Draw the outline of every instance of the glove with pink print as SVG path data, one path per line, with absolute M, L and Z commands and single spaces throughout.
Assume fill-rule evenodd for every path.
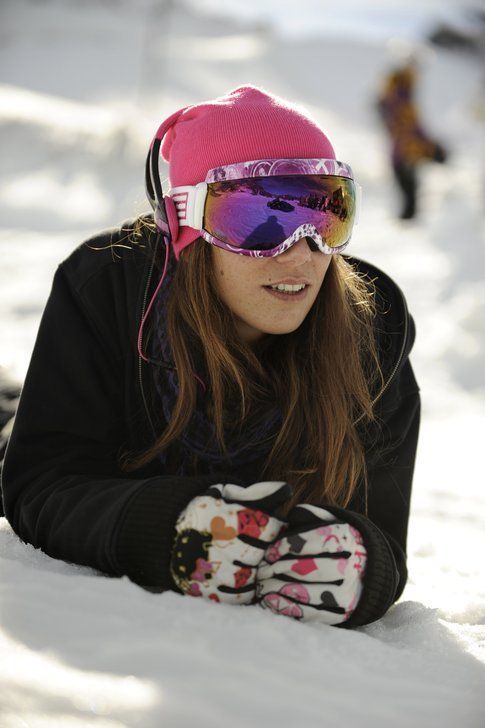
M 176 524 L 176 536 L 172 551 L 170 568 L 173 579 L 181 591 L 192 596 L 198 596 L 233 604 L 249 604 L 255 601 L 256 570 L 269 544 L 277 538 L 287 523 L 277 517 L 279 507 L 291 497 L 292 491 L 290 486 L 283 482 L 259 482 L 247 487 L 231 484 L 214 484 L 203 494 L 194 498 L 180 515 Z
M 367 554 L 360 532 L 355 528 L 323 508 L 308 504 L 300 504 L 291 510 L 288 516 L 288 527 L 283 536 L 268 547 L 257 572 L 257 599 L 260 606 L 281 614 L 305 621 L 317 621 L 330 625 L 341 624 L 348 619 L 356 607 L 362 592 L 362 581 L 365 570 Z

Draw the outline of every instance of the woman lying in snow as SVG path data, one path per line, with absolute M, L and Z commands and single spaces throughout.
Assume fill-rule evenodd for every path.
M 419 422 L 419 392 L 408 357 L 414 338 L 414 326 L 401 291 L 387 275 L 365 261 L 344 255 L 356 217 L 357 189 L 350 166 L 337 160 L 329 138 L 302 110 L 260 89 L 245 85 L 222 97 L 176 111 L 160 126 L 149 152 L 146 171 L 147 194 L 155 212 L 90 239 L 59 266 L 44 313 L 4 464 L 3 495 L 6 515 L 18 536 L 51 556 L 122 576 L 155 591 L 168 590 L 238 605 L 254 604 L 291 617 L 350 628 L 381 618 L 401 594 L 407 578 L 405 549 L 411 487 Z M 159 173 L 160 154 L 169 164 L 170 191 L 163 193 Z

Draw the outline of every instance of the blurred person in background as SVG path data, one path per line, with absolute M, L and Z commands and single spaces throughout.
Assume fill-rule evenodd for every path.
M 391 164 L 394 178 L 401 195 L 402 201 L 399 217 L 404 220 L 415 218 L 417 211 L 418 179 L 418 170 L 421 163 L 427 161 L 442 163 L 446 161 L 446 152 L 443 146 L 425 131 L 416 105 L 415 92 L 419 67 L 416 57 L 410 56 L 397 66 L 384 79 L 377 103 L 378 112 L 388 134 L 390 143 Z
M 304 110 L 257 87 L 245 85 L 219 98 L 179 109 L 161 124 L 151 145 L 146 164 L 146 189 L 153 212 L 96 235 L 78 248 L 58 267 L 41 324 L 5 457 L 2 490 L 6 516 L 20 538 L 55 558 L 93 567 L 108 575 L 123 576 L 152 591 L 170 591 L 236 605 L 253 605 L 294 618 L 353 628 L 379 619 L 400 596 L 406 583 L 406 537 L 420 413 L 419 391 L 409 359 L 415 328 L 401 290 L 390 277 L 371 264 L 345 254 L 357 215 L 358 187 L 349 164 L 338 160 L 328 136 Z M 170 189 L 163 192 L 159 169 L 160 156 L 168 162 Z

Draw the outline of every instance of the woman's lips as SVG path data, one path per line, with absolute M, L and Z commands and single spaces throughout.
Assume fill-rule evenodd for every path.
M 286 292 L 280 291 L 269 286 L 263 286 L 264 289 L 271 295 L 277 298 L 286 302 L 295 302 L 300 301 L 306 298 L 310 286 L 306 284 L 304 288 L 297 292 Z

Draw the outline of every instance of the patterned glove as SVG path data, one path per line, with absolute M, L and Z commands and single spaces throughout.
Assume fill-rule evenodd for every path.
M 211 486 L 204 494 L 193 499 L 179 516 L 176 525 L 176 536 L 172 552 L 170 569 L 175 583 L 186 594 L 203 597 L 232 604 L 248 604 L 254 601 L 256 570 L 269 544 L 277 538 L 286 521 L 277 518 L 278 507 L 291 497 L 292 491 L 290 486 L 283 482 L 258 482 L 246 488 L 232 484 L 219 484 Z
M 257 571 L 257 600 L 261 607 L 268 608 L 274 612 L 302 620 L 311 620 L 333 625 L 345 622 L 356 607 L 362 591 L 362 580 L 365 569 L 367 553 L 359 531 L 322 508 L 308 504 L 300 504 L 291 510 L 288 516 L 288 527 L 282 538 L 269 546 Z

